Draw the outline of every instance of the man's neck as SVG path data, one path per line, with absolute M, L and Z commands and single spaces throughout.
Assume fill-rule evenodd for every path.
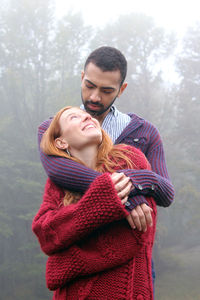
M 99 122 L 101 126 L 103 122 L 106 116 L 107 116 L 111 109 L 109 108 L 107 111 L 102 114 L 98 116 L 94 116 Z

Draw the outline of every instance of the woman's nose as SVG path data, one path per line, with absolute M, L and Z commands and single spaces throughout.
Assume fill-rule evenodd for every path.
M 84 121 L 92 118 L 90 114 L 89 113 L 85 113 L 83 116 L 83 119 Z

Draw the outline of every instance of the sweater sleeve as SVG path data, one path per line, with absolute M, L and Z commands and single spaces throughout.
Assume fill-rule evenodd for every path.
M 90 184 L 101 174 L 95 171 L 69 159 L 54 156 L 46 155 L 40 148 L 40 144 L 42 137 L 44 133 L 48 128 L 51 122 L 51 119 L 45 121 L 39 126 L 38 131 L 38 143 L 41 161 L 44 168 L 49 178 L 54 182 L 59 185 L 68 190 L 78 191 L 81 193 L 83 193 L 88 189 Z
M 141 204 L 141 200 L 143 201 L 141 197 L 136 197 L 139 195 L 148 196 L 152 196 L 155 200 L 157 205 L 165 207 L 169 206 L 173 202 L 174 196 L 174 188 L 169 178 L 166 165 L 164 154 L 163 146 L 161 141 L 158 136 L 158 140 L 156 146 L 149 150 L 146 156 L 151 166 L 151 169 L 145 168 L 134 170 L 122 170 L 126 175 L 130 177 L 135 188 L 135 205 L 134 204 L 134 198 L 132 198 L 132 202 L 133 206 L 140 204 Z
M 78 277 L 92 275 L 124 264 L 135 256 L 145 244 L 151 244 L 152 247 L 155 234 L 156 222 L 156 206 L 154 200 L 149 198 L 147 199 L 148 203 L 153 209 L 152 217 L 153 221 L 153 226 L 148 228 L 148 229 L 145 233 L 137 230 L 132 230 L 126 220 L 117 221 L 107 225 L 97 230 L 85 239 L 80 242 L 73 245 L 64 251 L 52 255 L 47 259 L 46 274 L 46 279 L 47 285 L 50 290 L 54 290 L 62 287 L 72 280 Z
M 33 221 L 32 226 L 33 231 L 37 236 L 42 250 L 48 255 L 68 247 L 75 242 L 78 241 L 98 228 L 111 222 L 125 218 L 128 214 L 118 197 L 112 182 L 108 173 L 105 173 L 100 176 L 93 182 L 88 190 L 81 199 L 77 203 L 66 206 L 61 205 L 61 191 L 49 178 L 46 185 L 43 202 L 38 212 Z
M 155 148 L 148 152 L 147 158 L 142 151 L 135 147 L 128 145 L 122 145 L 124 149 L 129 152 L 129 157 L 135 166 L 136 167 L 132 169 L 128 169 L 122 165 L 118 172 L 122 172 L 131 179 L 132 183 L 135 188 L 129 197 L 129 201 L 127 203 L 127 210 L 131 210 L 137 206 L 143 203 L 147 203 L 145 196 L 151 197 L 152 196 L 156 202 L 157 205 L 164 206 L 169 206 L 173 200 L 174 196 L 174 189 L 169 179 L 167 171 L 164 157 L 164 153 L 162 149 L 159 138 Z M 163 164 L 163 169 L 159 163 L 157 162 L 162 160 Z M 161 176 L 155 172 L 162 173 Z
M 51 291 L 62 287 L 72 280 L 82 276 L 92 275 L 123 264 L 125 263 L 136 255 L 142 246 L 139 239 L 130 228 L 127 222 L 124 220 L 122 221 L 115 222 L 95 231 L 93 234 L 80 242 L 75 244 L 63 251 L 53 254 L 48 258 L 46 268 L 46 280 L 47 286 Z

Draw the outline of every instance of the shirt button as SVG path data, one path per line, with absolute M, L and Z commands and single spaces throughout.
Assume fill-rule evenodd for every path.
M 154 190 L 155 190 L 155 186 L 156 185 L 152 184 L 151 189 Z
M 139 184 L 138 187 L 140 190 L 143 190 L 143 188 L 141 184 Z
M 134 142 L 138 142 L 139 140 L 140 139 L 136 138 L 135 137 Z
M 125 201 L 125 206 L 130 206 L 131 204 L 128 200 L 126 203 Z

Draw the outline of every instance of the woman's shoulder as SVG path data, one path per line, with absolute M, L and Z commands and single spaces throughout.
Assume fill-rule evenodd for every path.
M 125 144 L 118 144 L 114 146 L 118 149 L 120 149 L 126 151 L 131 151 L 133 153 L 141 153 L 143 152 L 139 149 L 133 146 Z
M 139 149 L 133 146 L 124 144 L 117 144 L 119 145 L 115 145 L 115 148 L 121 151 L 126 154 L 127 154 L 128 158 L 130 155 L 130 157 L 134 155 L 142 156 L 141 157 L 141 158 L 145 157 L 144 153 Z
M 63 189 L 56 184 L 49 178 L 47 178 L 44 191 L 44 196 L 48 197 L 49 196 L 52 200 L 53 196 L 55 198 L 59 198 L 59 199 L 63 197 L 64 193 Z

